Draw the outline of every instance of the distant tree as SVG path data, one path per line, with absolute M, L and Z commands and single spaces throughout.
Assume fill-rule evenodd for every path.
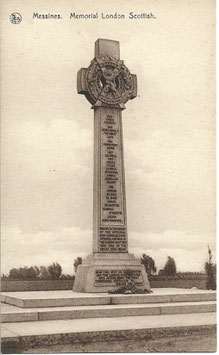
M 37 278 L 39 278 L 40 274 L 40 267 L 39 267 L 35 265 L 33 267 L 36 273 Z
M 167 261 L 164 267 L 164 275 L 169 276 L 175 276 L 176 274 L 176 264 L 174 258 L 173 258 L 169 256 L 168 257 Z
M 141 264 L 143 264 L 145 268 L 148 275 L 150 275 L 156 273 L 157 269 L 155 265 L 155 262 L 153 258 L 145 254 L 143 254 L 140 260 L 141 262 Z
M 36 265 L 29 267 L 26 266 L 18 268 L 13 268 L 9 271 L 9 275 L 6 279 L 13 280 L 35 280 L 39 279 L 44 280 L 55 279 L 59 279 L 62 273 L 62 269 L 61 265 L 56 262 L 57 263 L 53 263 L 47 267 L 42 265 L 40 266 L 36 266 Z
M 12 268 L 9 272 L 9 279 L 12 280 L 18 280 L 22 279 L 20 277 L 19 269 L 15 268 Z
M 18 268 L 14 268 L 10 270 L 9 275 L 9 279 L 14 280 L 33 280 L 37 279 L 37 274 L 35 269 L 33 268 L 35 267 L 31 267 L 23 266 L 25 267 Z
M 52 263 L 52 264 L 48 266 L 48 273 L 51 279 L 59 279 L 62 273 L 62 268 L 60 264 L 56 262 L 57 263 Z
M 208 245 L 208 262 L 205 263 L 205 270 L 207 274 L 206 288 L 209 290 L 216 290 L 216 265 L 213 265 L 212 260 L 212 253 L 210 248 Z
M 77 269 L 80 264 L 82 264 L 82 258 L 81 257 L 77 257 L 77 260 L 76 258 L 74 262 L 73 266 L 74 264 L 74 270 L 76 274 L 77 270 Z
M 39 268 L 39 273 L 38 278 L 42 280 L 49 280 L 50 278 L 49 272 L 48 271 L 48 267 L 41 265 Z
M 37 278 L 37 273 L 34 267 L 30 266 L 32 267 L 27 267 L 23 268 L 23 271 L 22 269 L 24 276 L 25 280 L 36 280 Z

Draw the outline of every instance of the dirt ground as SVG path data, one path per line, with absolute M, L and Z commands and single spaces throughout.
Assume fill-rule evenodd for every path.
M 27 353 L 31 354 L 36 353 L 74 353 L 87 352 L 92 353 L 98 352 L 102 353 L 117 352 L 117 353 L 122 352 L 130 353 L 137 352 L 147 353 L 148 352 L 183 352 L 216 352 L 216 334 L 205 336 L 196 335 L 187 337 L 179 337 L 163 338 L 148 340 L 128 340 L 105 342 L 98 342 L 78 344 L 55 345 L 48 347 L 43 347 L 31 349 L 27 349 L 21 353 Z

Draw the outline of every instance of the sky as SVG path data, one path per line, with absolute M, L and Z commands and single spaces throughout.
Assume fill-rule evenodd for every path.
M 162 269 L 169 255 L 175 259 L 178 271 L 203 271 L 209 245 L 215 258 L 215 39 L 215 5 L 213 0 L 158 1 L 105 1 L 69 1 L 9 0 L 2 4 L 2 133 L 2 228 L 1 235 L 2 273 L 7 273 L 13 267 L 49 264 L 56 261 L 60 263 L 64 273 L 72 274 L 74 259 L 79 256 L 83 258 L 92 251 L 93 115 L 90 103 L 81 95 L 77 94 L 76 79 L 78 69 L 88 66 L 94 55 L 94 43 L 99 38 L 118 40 L 120 44 L 120 55 L 131 72 L 138 77 L 138 94 L 136 98 L 128 102 L 123 113 L 123 124 L 129 251 L 138 257 L 145 253 L 154 258 L 158 269 Z M 83 13 L 125 14 L 126 18 L 118 20 L 69 19 L 72 12 Z M 137 13 L 153 13 L 156 19 L 128 19 L 130 11 Z M 32 18 L 35 12 L 42 14 L 61 14 L 62 20 Z M 23 21 L 17 25 L 10 24 L 9 17 L 12 12 L 20 12 Z

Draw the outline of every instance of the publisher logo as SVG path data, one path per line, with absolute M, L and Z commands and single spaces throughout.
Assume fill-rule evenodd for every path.
M 12 13 L 9 18 L 11 23 L 14 24 L 18 24 L 22 21 L 22 17 L 19 13 L 15 12 L 16 13 Z

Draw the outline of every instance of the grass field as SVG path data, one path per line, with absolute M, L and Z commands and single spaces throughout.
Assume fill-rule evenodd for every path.
M 1 282 L 1 292 L 37 291 L 60 290 L 71 290 L 73 287 L 74 279 L 70 280 L 47 280 L 25 281 L 9 281 L 9 280 Z M 153 275 L 152 277 L 149 277 L 149 280 L 151 288 L 189 288 L 196 287 L 200 289 L 206 289 L 206 277 L 205 273 L 200 275 L 196 275 L 183 277 L 161 277 L 157 275 Z

